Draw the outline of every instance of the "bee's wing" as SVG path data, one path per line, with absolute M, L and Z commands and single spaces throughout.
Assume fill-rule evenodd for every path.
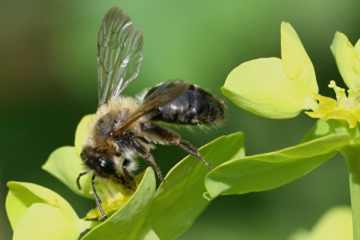
M 128 84 L 138 76 L 143 58 L 143 37 L 142 33 L 134 29 L 131 19 L 121 10 L 117 7 L 113 7 L 108 11 L 103 20 L 98 33 L 97 46 L 98 83 L 99 105 L 106 103 L 110 98 L 118 97 Z
M 121 135 L 123 131 L 127 129 L 131 124 L 141 117 L 147 114 L 153 110 L 170 102 L 182 94 L 190 85 L 182 81 L 172 81 L 165 84 L 163 84 L 156 88 L 150 93 L 147 94 L 142 105 L 133 113 L 129 116 L 123 124 L 118 128 L 113 130 L 112 136 L 117 136 Z

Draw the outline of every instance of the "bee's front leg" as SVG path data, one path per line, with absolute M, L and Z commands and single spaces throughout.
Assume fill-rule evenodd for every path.
M 76 183 L 79 190 L 83 190 L 82 189 L 80 181 L 81 177 L 89 173 L 87 172 L 89 171 L 87 171 L 83 172 L 79 173 L 79 174 L 76 179 Z
M 107 217 L 105 212 L 101 204 L 102 204 L 102 202 L 96 190 L 96 185 L 95 187 L 96 182 L 95 184 L 96 175 L 95 174 L 92 176 L 91 183 L 92 189 L 96 203 L 98 209 L 100 213 L 100 219 L 99 219 L 100 221 L 105 219 Z

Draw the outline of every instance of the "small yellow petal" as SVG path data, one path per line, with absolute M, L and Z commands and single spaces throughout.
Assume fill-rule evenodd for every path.
M 319 95 L 316 96 L 316 100 L 318 101 L 318 106 L 310 112 L 306 112 L 307 115 L 313 118 L 318 118 L 326 120 L 330 119 L 334 119 L 343 121 L 347 122 L 350 128 L 356 127 L 358 121 L 360 121 L 360 115 L 359 92 L 353 91 L 350 92 L 349 96 L 347 96 L 345 90 L 342 88 L 338 87 L 333 80 L 328 86 L 333 89 L 336 93 L 337 98 L 336 100 L 329 97 L 326 97 Z
M 111 214 L 125 205 L 129 199 L 131 197 L 128 195 L 124 195 L 121 193 L 117 194 L 117 195 L 110 199 L 111 198 L 104 199 L 106 200 L 102 202 L 102 206 L 106 214 L 109 215 Z M 98 209 L 97 208 L 93 208 L 95 209 L 92 209 L 86 214 L 85 219 L 88 220 L 92 220 L 99 219 L 101 215 Z
M 102 200 L 102 206 L 106 214 L 110 215 L 125 205 L 133 194 L 143 177 L 143 173 L 139 174 L 135 177 L 135 182 L 133 183 L 132 190 L 124 186 L 107 179 L 98 179 L 97 186 L 97 190 L 98 194 Z M 91 209 L 86 215 L 85 219 L 89 220 L 100 219 L 101 215 L 98 208 Z

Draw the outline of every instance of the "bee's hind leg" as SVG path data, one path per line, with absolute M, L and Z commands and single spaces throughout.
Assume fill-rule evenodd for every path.
M 102 220 L 105 219 L 107 217 L 105 212 L 101 204 L 102 204 L 102 202 L 96 190 L 95 183 L 96 176 L 95 173 L 92 177 L 91 182 L 91 184 L 95 199 L 96 203 L 96 205 L 100 213 L 100 219 L 98 220 Z
M 189 154 L 193 156 L 203 162 L 205 166 L 210 167 L 210 166 L 209 162 L 204 159 L 199 152 L 197 148 L 190 143 L 182 139 L 180 135 L 175 132 L 168 129 L 162 127 L 153 123 L 147 123 L 142 125 L 142 130 L 147 134 L 148 134 L 150 139 L 155 139 L 156 142 L 163 145 L 173 145 L 177 146 L 182 149 Z
M 202 161 L 205 166 L 209 168 L 211 167 L 209 162 L 205 160 L 199 152 L 197 148 L 190 143 L 181 139 L 180 138 L 180 142 L 176 144 L 175 145 L 182 149 L 189 154 Z

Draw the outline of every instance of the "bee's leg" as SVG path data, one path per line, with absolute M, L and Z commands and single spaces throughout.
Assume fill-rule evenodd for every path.
M 78 176 L 76 180 L 76 183 L 79 190 L 83 189 L 81 187 L 80 181 L 81 177 L 89 173 L 87 172 L 89 171 L 84 171 L 86 172 L 81 172 Z
M 134 180 L 133 178 L 127 169 L 127 168 L 123 166 L 124 180 L 125 182 L 129 183 L 133 181 Z
M 97 207 L 100 213 L 100 220 L 102 220 L 106 218 L 106 214 L 103 208 L 102 207 L 102 202 L 96 190 L 95 183 L 96 176 L 95 173 L 92 177 L 91 182 L 91 184 L 94 195 Z
M 190 143 L 184 140 L 180 139 L 180 142 L 176 144 L 175 145 L 179 147 L 189 154 L 202 161 L 205 166 L 209 168 L 210 168 L 210 163 L 204 159 L 200 153 L 199 152 L 197 148 Z
M 145 146 L 144 140 L 142 140 L 138 138 L 134 139 L 133 138 L 132 145 L 133 149 L 138 156 L 142 158 L 143 158 L 143 160 L 151 166 L 157 175 L 158 179 L 161 181 L 163 181 L 163 176 L 161 171 L 154 158 L 150 152 Z
M 154 170 L 155 171 L 157 176 L 160 181 L 163 181 L 164 180 L 161 170 L 157 164 L 154 158 L 151 153 L 149 153 L 145 155 L 144 154 L 143 158 Z
M 196 147 L 184 140 L 182 140 L 181 136 L 175 132 L 157 125 L 153 123 L 147 123 L 142 125 L 142 130 L 147 134 L 148 134 L 150 139 L 155 139 L 156 142 L 160 144 L 167 145 L 174 145 L 179 147 L 185 151 L 189 154 L 200 160 L 204 163 L 205 166 L 209 167 L 210 165 L 201 155 Z
M 126 167 L 127 166 L 122 166 L 122 169 L 123 175 L 119 177 L 119 181 L 126 187 L 131 190 L 134 190 L 134 185 L 133 187 L 134 179 L 132 175 L 131 177 L 131 175 Z

